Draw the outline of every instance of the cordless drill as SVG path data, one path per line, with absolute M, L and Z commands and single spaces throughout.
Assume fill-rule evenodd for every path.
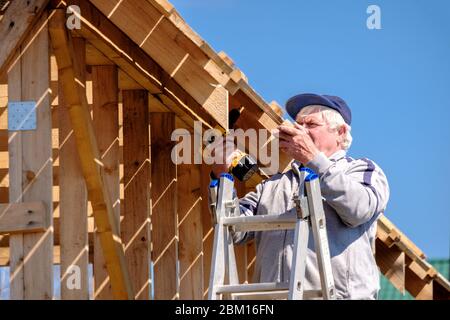
M 229 172 L 239 180 L 244 181 L 248 180 L 258 169 L 258 165 L 256 160 L 251 156 L 240 150 L 238 150 L 237 155 L 235 155 L 231 162 L 229 169 Z M 229 129 L 233 129 L 240 115 L 240 111 L 238 109 L 234 109 L 229 112 Z M 208 140 L 208 144 L 212 144 L 215 140 L 215 136 L 211 136 Z M 229 134 L 226 131 L 224 134 L 225 135 Z

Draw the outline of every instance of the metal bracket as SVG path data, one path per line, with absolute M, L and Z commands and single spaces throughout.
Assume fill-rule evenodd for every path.
M 308 201 L 307 197 L 303 196 L 294 195 L 293 200 L 295 204 L 296 208 L 297 216 L 299 219 L 305 219 L 309 217 L 310 216 L 309 211 L 308 205 Z
M 37 126 L 36 105 L 36 101 L 13 101 L 8 103 L 8 131 L 17 131 L 36 130 Z

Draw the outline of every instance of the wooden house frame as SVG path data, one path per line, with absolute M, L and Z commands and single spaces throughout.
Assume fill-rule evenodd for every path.
M 210 169 L 204 164 L 174 164 L 170 157 L 174 143 L 170 136 L 177 127 L 194 134 L 194 121 L 201 121 L 204 128 L 228 127 L 228 111 L 237 107 L 242 111 L 237 126 L 243 129 L 272 129 L 283 122 L 282 111 L 276 102 L 266 103 L 249 85 L 246 77 L 225 53 L 217 53 L 185 23 L 173 6 L 165 0 L 1 0 L 0 5 L 0 219 L 0 266 L 10 266 L 10 299 L 53 299 L 53 265 L 61 265 L 61 299 L 89 299 L 88 263 L 93 263 L 94 299 L 150 299 L 153 293 L 153 299 L 204 299 L 207 295 L 213 233 L 206 195 Z M 378 223 L 376 258 L 381 271 L 400 290 L 407 290 L 418 299 L 449 299 L 449 282 L 427 262 L 423 253 L 386 218 L 382 217 Z M 34 101 L 37 129 L 22 131 L 8 130 L 8 102 Z M 236 249 L 240 281 L 251 281 L 255 252 L 253 243 Z M 246 183 L 237 183 L 238 194 L 243 195 L 268 175 L 262 172 Z M 79 270 L 80 285 L 75 288 L 68 283 Z M 288 166 L 290 159 L 280 152 L 281 171 Z

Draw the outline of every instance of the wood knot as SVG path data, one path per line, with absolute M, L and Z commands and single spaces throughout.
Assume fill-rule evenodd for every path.
M 27 171 L 26 174 L 26 179 L 29 181 L 33 181 L 31 180 L 35 179 L 35 173 L 32 171 Z

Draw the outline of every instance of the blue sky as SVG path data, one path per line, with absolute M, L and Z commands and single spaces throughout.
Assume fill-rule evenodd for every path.
M 275 100 L 283 105 L 290 96 L 303 92 L 339 95 L 347 101 L 353 112 L 352 130 L 354 141 L 349 153 L 352 157 L 369 157 L 382 167 L 389 179 L 391 194 L 386 215 L 431 258 L 445 258 L 449 256 L 450 230 L 449 188 L 450 168 L 450 0 L 373 0 L 268 1 L 260 0 L 171 0 L 186 21 L 217 51 L 225 51 L 248 77 L 251 85 L 268 102 Z M 370 30 L 366 28 L 367 8 L 372 3 L 381 8 L 381 30 Z

